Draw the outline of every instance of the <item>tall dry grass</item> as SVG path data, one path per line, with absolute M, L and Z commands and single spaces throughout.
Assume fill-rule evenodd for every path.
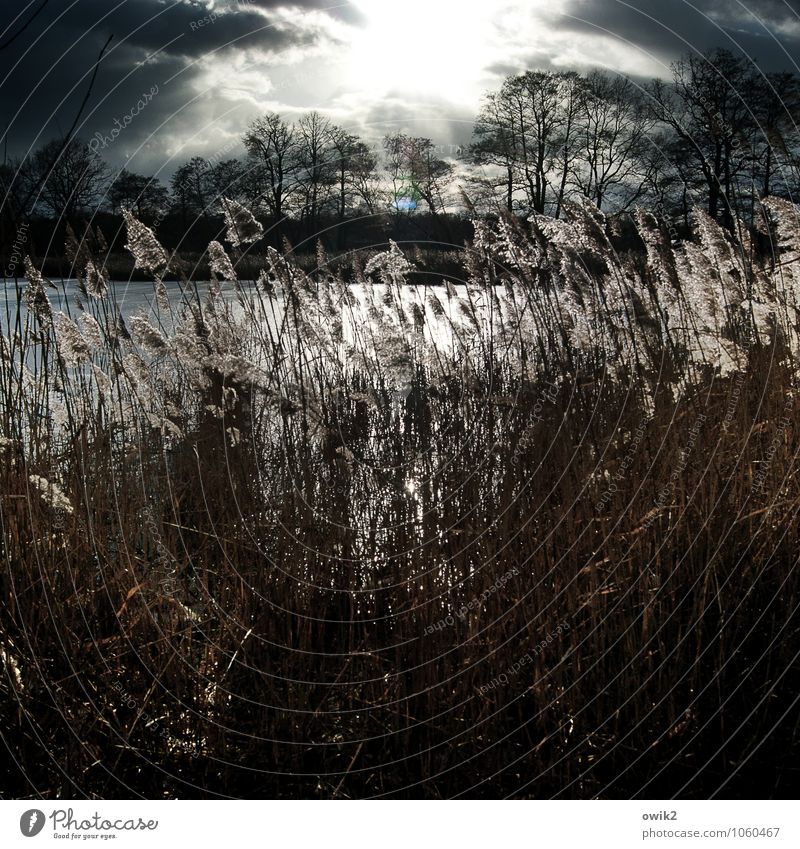
M 128 239 L 138 266 L 155 275 L 153 315 L 122 319 L 100 258 L 83 241 L 71 247 L 83 286 L 71 315 L 53 313 L 45 282 L 31 266 L 25 308 L 9 318 L 0 359 L 0 521 L 2 525 L 2 738 L 10 758 L 2 793 L 13 796 L 560 797 L 778 796 L 790 793 L 798 748 L 797 377 L 800 231 L 793 206 L 766 201 L 763 231 L 732 240 L 700 212 L 692 241 L 671 245 L 664 224 L 647 214 L 607 221 L 589 205 L 572 206 L 569 221 L 479 223 L 464 256 L 464 285 L 409 289 L 404 283 L 418 272 L 397 247 L 353 264 L 354 287 L 329 270 L 322 253 L 312 274 L 270 250 L 257 282 L 234 280 L 247 241 L 229 230 L 231 251 L 214 242 L 208 258 L 217 278 L 205 292 L 185 280 L 178 300 L 160 280 L 169 259 L 146 228 L 128 217 Z

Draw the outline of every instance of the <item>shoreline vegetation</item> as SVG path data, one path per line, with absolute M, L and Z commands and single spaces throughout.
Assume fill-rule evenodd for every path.
M 78 301 L 54 313 L 41 271 L 27 259 L 26 316 L 0 338 L 0 508 L 3 600 L 0 724 L 12 760 L 0 783 L 7 797 L 331 797 L 791 798 L 800 750 L 797 544 L 800 516 L 798 351 L 800 347 L 799 209 L 771 196 L 759 206 L 760 227 L 725 229 L 700 207 L 690 214 L 691 233 L 676 244 L 668 220 L 637 210 L 622 224 L 587 200 L 565 201 L 563 217 L 473 219 L 473 236 L 459 256 L 464 287 L 408 288 L 414 261 L 393 243 L 353 264 L 354 289 L 318 245 L 313 268 L 299 268 L 293 256 L 268 247 L 255 286 L 238 286 L 239 262 L 264 229 L 243 205 L 227 203 L 225 241 L 208 244 L 209 286 L 183 279 L 180 303 L 168 298 L 163 281 L 170 258 L 152 230 L 127 209 L 125 238 L 137 269 L 152 278 L 155 315 L 122 318 L 113 301 L 102 253 L 91 239 L 68 238 L 67 255 L 80 274 Z M 222 282 L 237 287 L 236 310 L 219 295 Z
M 407 244 L 397 243 L 410 260 L 414 261 L 417 269 L 410 274 L 409 283 L 430 286 L 443 286 L 443 276 L 458 282 L 462 274 L 461 251 L 450 246 L 430 248 L 423 243 L 412 242 Z M 203 253 L 188 253 L 174 258 L 169 268 L 165 270 L 164 282 L 168 285 L 184 279 L 198 283 L 206 283 L 213 277 L 207 255 Z M 136 266 L 133 258 L 128 254 L 109 252 L 103 255 L 103 265 L 109 281 L 117 284 L 151 282 L 153 276 Z M 80 279 L 80 272 L 66 256 L 45 258 L 30 256 L 30 260 L 43 276 L 55 282 L 72 282 Z M 357 278 L 353 267 L 353 260 L 359 261 L 363 256 L 378 255 L 384 246 L 377 245 L 369 250 L 332 251 L 328 256 L 327 263 L 330 270 L 353 282 Z M 255 282 L 266 262 L 263 253 L 252 253 L 237 259 L 237 276 L 242 281 Z M 313 249 L 305 253 L 298 253 L 289 248 L 288 253 L 300 270 L 311 273 L 317 268 L 317 253 Z M 16 281 L 25 282 L 24 270 L 20 267 L 18 275 L 0 277 L 8 286 Z M 90 226 L 80 241 L 90 241 L 92 232 Z

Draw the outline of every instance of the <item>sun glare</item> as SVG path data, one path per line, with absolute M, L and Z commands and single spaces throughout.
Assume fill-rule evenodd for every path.
M 471 85 L 477 80 L 481 71 L 491 24 L 493 4 L 489 2 L 471 6 L 460 0 L 408 0 L 395 4 L 380 0 L 354 0 L 367 20 L 366 26 L 358 33 L 351 47 L 350 83 L 353 87 L 375 94 L 402 92 L 436 92 L 458 100 L 469 97 Z

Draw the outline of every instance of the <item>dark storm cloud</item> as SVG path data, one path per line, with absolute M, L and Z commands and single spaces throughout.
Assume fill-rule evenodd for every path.
M 297 13 L 272 15 L 279 7 L 323 11 L 332 5 L 310 0 L 289 3 L 255 2 L 207 3 L 148 0 L 77 0 L 64 11 L 63 4 L 51 4 L 13 45 L 2 53 L 0 72 L 0 141 L 7 145 L 9 154 L 23 155 L 28 148 L 66 132 L 75 118 L 100 48 L 111 33 L 115 36 L 103 61 L 80 130 L 81 136 L 106 135 L 131 112 L 137 112 L 122 136 L 101 153 L 118 163 L 164 122 L 182 114 L 197 93 L 191 84 L 210 62 L 222 65 L 233 52 L 247 49 L 263 57 L 293 47 L 308 48 L 323 35 Z M 353 18 L 352 11 L 347 5 L 331 9 L 328 14 Z M 137 107 L 143 95 L 159 88 L 142 110 Z
M 797 13 L 798 3 L 781 0 L 757 0 L 745 3 L 734 0 L 667 0 L 628 0 L 571 0 L 564 14 L 553 22 L 557 30 L 589 35 L 610 34 L 626 41 L 666 63 L 689 51 L 704 52 L 715 47 L 723 47 L 749 55 L 765 70 L 790 67 L 800 58 L 800 20 Z
M 334 93 L 344 94 L 336 120 L 366 127 L 424 125 L 427 133 L 443 142 L 462 142 L 480 100 L 476 92 L 473 107 L 455 106 L 457 92 L 436 92 L 426 98 L 401 93 L 382 98 L 376 107 L 369 93 L 336 88 L 341 75 L 332 65 L 334 55 L 347 64 L 348 45 L 333 41 L 365 23 L 356 5 L 325 0 L 66 0 L 52 0 L 21 37 L 0 54 L 0 143 L 12 158 L 66 132 L 75 118 L 100 48 L 112 32 L 115 37 L 104 59 L 78 132 L 85 139 L 109 137 L 121 121 L 127 128 L 99 151 L 110 164 L 120 166 L 134 155 L 133 170 L 151 173 L 162 167 L 168 175 L 179 160 L 224 149 L 232 155 L 242 152 L 232 147 L 256 112 L 269 107 L 293 116 L 304 108 L 337 109 Z M 800 57 L 799 0 L 757 0 L 744 6 L 735 0 L 696 0 L 696 9 L 682 0 L 568 0 L 564 14 L 545 12 L 541 4 L 518 0 L 516 8 L 543 16 L 540 37 L 488 52 L 485 57 L 486 86 L 491 87 L 505 75 L 529 68 L 561 68 L 565 59 L 580 65 L 583 47 L 597 47 L 592 40 L 610 33 L 632 45 L 627 55 L 642 51 L 658 59 L 665 74 L 669 62 L 691 49 L 705 50 L 719 45 L 735 49 L 735 42 L 763 68 L 791 67 L 791 59 Z M 27 0 L 4 0 L 15 8 L 6 20 L 27 6 Z M 603 52 L 586 50 L 586 64 Z M 659 65 L 640 62 L 643 75 Z M 158 92 L 144 103 L 143 97 L 156 87 Z M 754 15 L 765 20 L 766 30 Z

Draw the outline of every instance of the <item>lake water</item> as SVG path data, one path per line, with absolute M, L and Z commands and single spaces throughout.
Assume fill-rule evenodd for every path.
M 443 287 L 426 285 L 407 285 L 402 288 L 402 300 L 407 312 L 415 303 L 424 307 L 429 291 L 437 291 L 443 313 L 437 318 L 430 309 L 425 309 L 425 338 L 437 346 L 451 346 L 453 339 L 453 327 L 463 320 L 458 307 L 458 300 L 448 298 Z M 124 320 L 136 314 L 153 314 L 155 299 L 154 284 L 148 281 L 117 281 L 109 283 L 105 302 L 117 305 Z M 0 332 L 6 333 L 15 326 L 18 314 L 23 326 L 27 310 L 25 296 L 27 280 L 4 280 L 0 286 Z M 53 310 L 67 312 L 74 317 L 80 314 L 80 304 L 91 306 L 95 299 L 82 294 L 75 279 L 53 281 L 54 287 L 45 288 Z M 343 308 L 344 337 L 352 341 L 354 336 L 359 336 L 370 323 L 364 303 L 363 290 L 359 284 L 351 284 L 349 288 L 355 296 L 355 305 L 351 308 Z M 282 314 L 283 299 L 279 296 L 263 313 L 269 323 L 277 322 Z M 236 285 L 222 282 L 219 287 L 224 300 L 235 305 L 237 301 Z M 176 281 L 164 281 L 172 305 L 177 304 L 181 297 L 181 284 Z M 385 284 L 374 284 L 375 301 L 380 304 L 385 294 Z M 197 283 L 197 289 L 202 300 L 210 283 Z M 465 298 L 467 286 L 455 285 L 459 298 Z M 256 284 L 242 281 L 239 286 L 246 292 Z M 168 318 L 162 314 L 160 320 L 168 322 Z
M 145 281 L 119 281 L 110 283 L 107 297 L 117 304 L 124 319 L 138 313 L 149 313 L 155 298 L 153 282 Z M 23 320 L 26 311 L 25 296 L 27 280 L 4 280 L 0 292 L 0 328 L 4 331 L 15 322 L 21 295 Z M 78 304 L 94 300 L 81 294 L 75 279 L 53 281 L 56 288 L 46 287 L 47 294 L 54 311 L 62 310 L 74 315 L 79 311 Z M 176 281 L 165 281 L 170 299 L 175 303 L 180 297 L 180 284 Z M 236 295 L 233 284 L 221 284 L 222 296 L 232 301 Z M 198 284 L 198 289 L 202 294 L 209 284 Z

